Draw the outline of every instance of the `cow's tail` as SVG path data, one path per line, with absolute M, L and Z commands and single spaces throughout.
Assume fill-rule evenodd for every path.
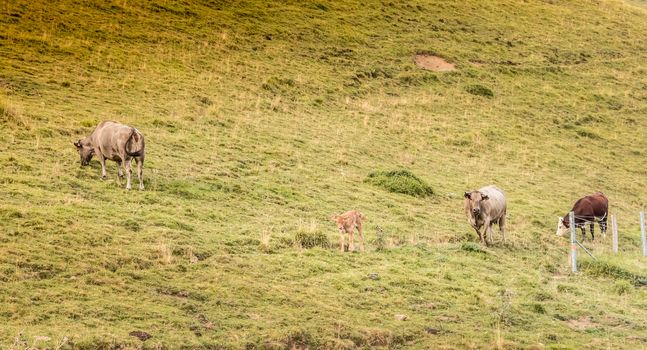
M 142 146 L 139 150 L 132 152 L 129 151 L 130 145 L 131 145 L 133 140 L 137 143 L 139 142 L 140 136 L 137 132 L 135 128 L 132 128 L 132 129 L 125 146 L 125 150 L 126 154 L 132 157 L 137 157 L 142 155 L 143 153 L 143 143 L 142 141 Z

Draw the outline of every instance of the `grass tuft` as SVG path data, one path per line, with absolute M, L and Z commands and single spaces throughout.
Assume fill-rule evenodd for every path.
M 482 248 L 480 244 L 472 242 L 465 242 L 461 244 L 460 249 L 471 253 L 476 253 L 485 254 L 488 252 Z
M 328 248 L 331 246 L 330 242 L 328 238 L 324 233 L 320 232 L 301 232 L 303 231 L 295 233 L 294 238 L 294 243 L 305 249 L 310 249 L 315 247 Z

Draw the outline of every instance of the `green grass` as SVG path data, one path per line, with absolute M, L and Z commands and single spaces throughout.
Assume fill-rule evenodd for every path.
M 143 344 L 148 348 L 423 348 L 634 349 L 644 347 L 647 290 L 635 281 L 645 273 L 646 259 L 641 257 L 637 212 L 644 208 L 647 93 L 647 13 L 639 1 L 510 1 L 318 2 L 118 1 L 42 2 L 16 0 L 0 5 L 0 298 L 0 348 L 55 348 L 67 337 L 64 348 L 141 347 L 141 341 L 127 334 L 142 330 L 153 336 Z M 145 192 L 126 192 L 113 163 L 108 165 L 108 180 L 101 181 L 98 161 L 82 169 L 73 142 L 87 135 L 104 118 L 135 125 L 146 137 Z M 604 263 L 582 262 L 582 274 L 569 274 L 566 238 L 555 237 L 556 216 L 564 215 L 579 196 L 599 190 L 606 193 L 619 220 L 621 254 L 612 256 L 610 238 L 585 243 Z M 481 247 L 463 215 L 462 192 L 490 184 L 500 186 L 508 196 L 507 246 L 495 228 L 493 247 Z M 332 216 L 354 208 L 366 214 L 367 252 L 340 254 Z M 390 192 L 363 180 L 377 169 L 406 169 L 432 186 L 434 195 L 422 198 Z M 456 64 L 457 71 L 439 73 L 418 69 L 412 61 L 416 52 L 433 52 Z

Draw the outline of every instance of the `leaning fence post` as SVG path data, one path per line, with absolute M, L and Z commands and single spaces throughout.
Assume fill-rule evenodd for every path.
M 577 268 L 576 245 L 576 232 L 574 212 L 572 210 L 569 214 L 569 218 L 571 242 L 571 258 L 572 272 L 577 272 Z
M 613 241 L 613 250 L 614 254 L 618 254 L 618 237 L 617 220 L 615 215 L 612 215 L 611 218 L 612 237 Z
M 647 256 L 647 240 L 645 226 L 645 215 L 644 211 L 641 211 L 640 214 L 641 235 L 642 241 L 643 252 L 643 256 Z

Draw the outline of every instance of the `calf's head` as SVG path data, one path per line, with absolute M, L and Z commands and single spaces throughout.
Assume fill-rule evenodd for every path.
M 79 152 L 81 165 L 84 166 L 88 165 L 94 154 L 94 148 L 91 143 L 90 143 L 86 140 L 80 140 L 74 143 L 74 144 L 78 151 Z
M 482 202 L 489 199 L 488 195 L 482 193 L 478 191 L 474 191 L 470 192 L 464 192 L 465 202 L 465 207 L 466 211 L 468 211 L 477 218 L 481 213 L 481 209 Z
M 342 234 L 346 233 L 345 222 L 344 217 L 339 215 L 333 217 L 333 219 L 336 223 L 339 233 Z

